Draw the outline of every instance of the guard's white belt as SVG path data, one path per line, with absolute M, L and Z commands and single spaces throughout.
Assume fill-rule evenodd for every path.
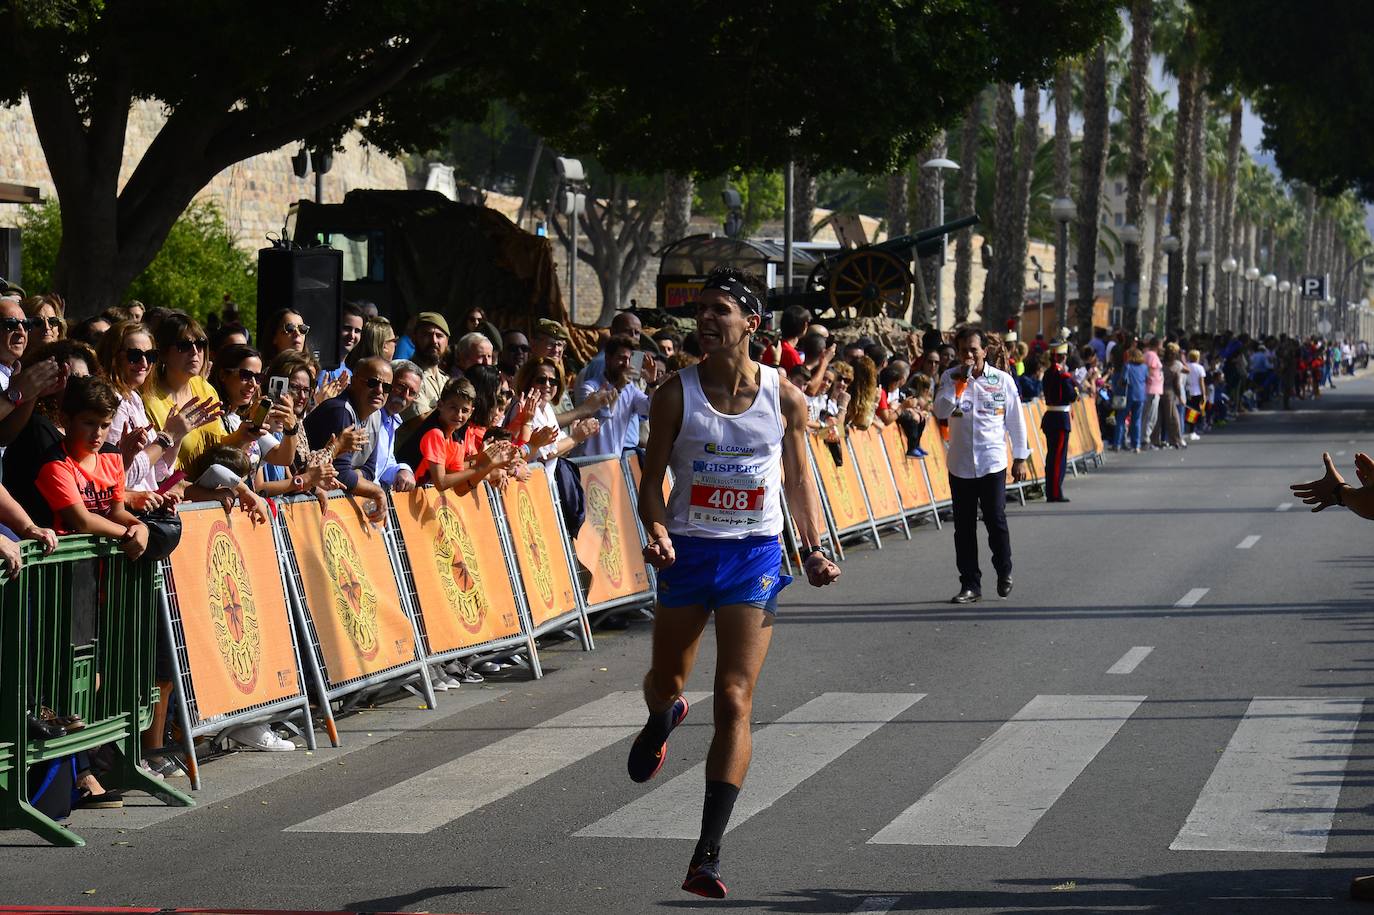
M 1070 412 L 1071 408 L 1071 405 L 1047 405 L 1046 410 L 1050 412 Z

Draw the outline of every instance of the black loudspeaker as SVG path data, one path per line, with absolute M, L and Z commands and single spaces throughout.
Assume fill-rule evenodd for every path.
M 22 287 L 21 232 L 20 228 L 0 228 L 0 276 L 15 284 Z
M 258 263 L 257 345 L 265 352 L 270 346 L 272 316 L 281 308 L 289 308 L 298 313 L 310 328 L 306 348 L 317 354 L 321 364 L 329 369 L 341 363 L 339 331 L 342 302 L 342 252 L 328 247 L 293 249 L 275 248 L 260 249 Z

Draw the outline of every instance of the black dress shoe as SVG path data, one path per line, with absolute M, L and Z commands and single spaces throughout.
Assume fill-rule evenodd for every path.
M 958 604 L 967 604 L 977 602 L 981 600 L 981 592 L 965 588 L 952 598 L 949 603 Z
M 1000 597 L 1005 598 L 1009 596 L 1013 589 L 1014 582 L 1010 576 L 999 578 L 997 586 L 997 592 Z
M 51 721 L 45 720 L 34 714 L 30 713 L 27 717 L 27 732 L 29 738 L 46 740 L 61 737 L 67 734 L 66 728 Z

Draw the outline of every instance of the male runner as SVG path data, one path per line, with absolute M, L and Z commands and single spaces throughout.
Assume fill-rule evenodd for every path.
M 806 458 L 807 407 L 803 395 L 777 372 L 750 359 L 749 343 L 762 318 L 764 287 L 757 277 L 723 266 L 710 273 L 697 306 L 697 334 L 704 360 L 670 378 L 657 392 L 650 406 L 650 434 L 638 502 L 647 534 L 645 560 L 659 570 L 651 667 L 643 682 L 649 719 L 630 750 L 627 769 L 634 782 L 649 781 L 664 764 L 667 736 L 688 715 L 688 702 L 682 694 L 708 620 L 715 613 L 717 664 L 714 687 L 715 730 L 707 758 L 702 830 L 682 888 L 703 897 L 722 898 L 727 894 L 718 869 L 720 844 L 751 758 L 751 697 L 769 646 L 778 593 L 792 580 L 781 573 L 780 535 L 785 523 L 780 499 L 783 495 L 800 532 L 805 573 L 812 586 L 829 585 L 841 572 L 820 546 L 819 500 Z M 673 470 L 673 490 L 666 506 L 661 491 L 666 468 Z

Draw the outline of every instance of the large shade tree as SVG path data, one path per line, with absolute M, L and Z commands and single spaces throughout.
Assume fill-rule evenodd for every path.
M 504 99 L 557 148 L 594 156 L 616 172 L 717 174 L 734 167 L 773 168 L 792 158 L 815 167 L 887 173 L 962 111 L 982 84 L 1046 77 L 1057 58 L 1092 45 L 1114 23 L 1115 10 L 1096 0 L 1026 0 L 1015 5 L 949 0 L 934 6 L 914 0 L 816 0 L 803 14 L 780 0 L 731 5 L 713 0 L 637 0 L 572 5 L 551 0 L 349 0 L 277 3 L 70 0 L 61 4 L 0 0 L 1 103 L 14 104 L 27 95 L 62 208 L 64 230 L 53 282 L 81 314 L 111 305 L 154 257 L 179 215 L 213 176 L 234 163 L 298 140 L 329 144 L 357 125 L 367 139 L 390 151 L 436 146 L 454 116 L 480 118 L 493 98 Z M 161 104 L 167 119 L 121 187 L 120 174 L 130 105 L 141 98 Z M 818 66 L 839 59 L 853 66 Z

